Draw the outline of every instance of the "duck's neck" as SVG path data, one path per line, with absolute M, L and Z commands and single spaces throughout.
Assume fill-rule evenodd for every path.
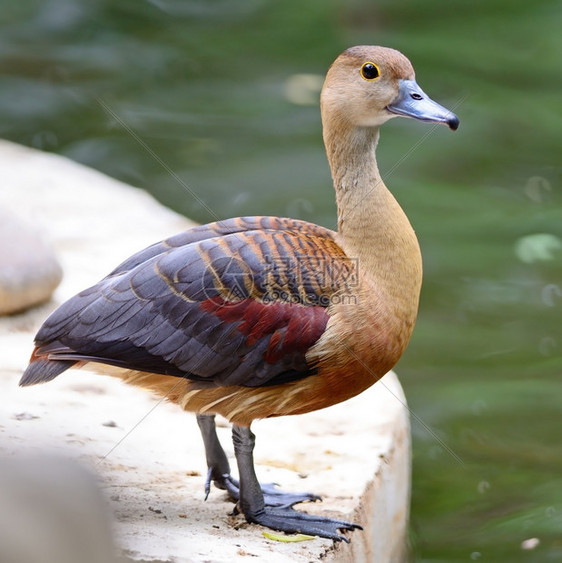
M 422 274 L 420 250 L 415 234 L 404 212 L 382 181 L 376 162 L 375 151 L 379 136 L 379 128 L 347 128 L 340 122 L 337 129 L 324 128 L 324 139 L 335 188 L 338 210 L 338 240 L 349 257 L 357 260 L 360 275 L 364 274 L 376 288 L 395 300 L 395 305 L 407 316 L 416 315 Z

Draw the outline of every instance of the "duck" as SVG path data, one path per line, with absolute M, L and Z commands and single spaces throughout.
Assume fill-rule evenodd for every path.
M 248 522 L 289 533 L 301 533 L 347 542 L 349 533 L 360 528 L 359 524 L 309 514 L 294 508 L 296 504 L 320 499 L 316 494 L 287 492 L 257 480 L 253 459 L 255 437 L 250 426 L 255 419 L 303 414 L 350 399 L 374 384 L 394 366 L 408 345 L 417 318 L 422 276 L 422 262 L 419 244 L 408 218 L 383 181 L 375 159 L 381 125 L 397 116 L 458 128 L 459 117 L 428 97 L 417 83 L 411 62 L 402 53 L 387 47 L 362 45 L 346 49 L 329 67 L 320 97 L 323 138 L 335 190 L 337 207 L 337 232 L 303 220 L 267 216 L 239 217 L 197 226 L 138 251 L 98 282 L 60 305 L 45 321 L 37 333 L 30 362 L 21 379 L 21 387 L 47 382 L 70 368 L 82 367 L 145 388 L 196 414 L 204 445 L 208 470 L 205 485 L 206 499 L 212 484 L 228 493 Z M 230 464 L 216 433 L 216 414 L 230 421 L 239 479 L 232 477 Z

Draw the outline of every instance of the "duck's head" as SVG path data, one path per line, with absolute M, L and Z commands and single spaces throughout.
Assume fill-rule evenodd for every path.
M 377 127 L 393 117 L 400 116 L 409 117 L 423 121 L 447 124 L 452 131 L 458 129 L 459 121 L 456 115 L 429 98 L 416 83 L 414 70 L 409 60 L 397 50 L 375 46 L 356 46 L 346 50 L 337 58 L 329 70 L 322 91 L 321 100 L 323 119 L 334 119 L 342 126 L 346 124 L 353 127 Z

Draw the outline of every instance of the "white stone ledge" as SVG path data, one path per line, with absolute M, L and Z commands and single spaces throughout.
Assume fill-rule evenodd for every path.
M 264 538 L 261 527 L 246 524 L 242 517 L 229 517 L 232 505 L 221 490 L 213 489 L 207 502 L 202 499 L 206 460 L 194 416 L 121 382 L 82 371 L 69 371 L 45 385 L 22 389 L 16 387 L 32 348 L 33 334 L 54 306 L 96 281 L 134 251 L 193 224 L 157 203 L 151 196 L 63 158 L 0 141 L 0 204 L 37 224 L 53 242 L 65 274 L 52 302 L 19 315 L 0 318 L 0 391 L 3 407 L 0 411 L 0 455 L 17 456 L 26 450 L 58 452 L 80 461 L 100 476 L 106 498 L 115 516 L 115 539 L 121 550 L 129 560 L 173 562 L 232 562 L 258 556 L 269 562 L 399 561 L 404 557 L 410 493 L 410 442 L 409 421 L 404 395 L 395 374 L 390 373 L 365 393 L 343 404 L 302 416 L 258 421 L 252 426 L 258 439 L 255 454 L 257 475 L 265 482 L 275 481 L 288 490 L 306 490 L 322 495 L 323 502 L 300 506 L 306 511 L 325 514 L 358 522 L 366 529 L 352 533 L 350 545 L 319 539 L 297 543 L 281 543 Z M 224 447 L 232 455 L 229 429 L 225 423 L 219 430 Z

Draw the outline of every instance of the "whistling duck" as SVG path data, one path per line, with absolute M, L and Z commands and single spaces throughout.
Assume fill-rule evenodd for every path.
M 51 314 L 37 333 L 32 359 L 20 382 L 23 386 L 49 381 L 67 369 L 88 364 L 88 368 L 155 391 L 186 410 L 196 412 L 205 445 L 209 472 L 205 487 L 208 494 L 211 481 L 231 494 L 248 521 L 286 532 L 299 532 L 347 541 L 338 531 L 359 528 L 353 523 L 309 515 L 291 508 L 297 502 L 318 499 L 314 494 L 286 494 L 272 486 L 260 486 L 255 474 L 252 454 L 255 438 L 249 427 L 253 419 L 305 413 L 349 399 L 372 385 L 394 366 L 407 345 L 415 323 L 422 276 L 422 264 L 418 242 L 409 221 L 381 178 L 374 155 L 381 125 L 396 115 L 447 125 L 454 131 L 459 125 L 458 117 L 429 98 L 416 83 L 412 63 L 398 51 L 383 47 L 357 46 L 344 51 L 330 67 L 320 96 L 323 136 L 337 198 L 338 232 L 303 221 L 273 217 L 236 218 L 199 226 L 146 248 L 125 261 L 100 282 L 67 301 Z M 214 414 L 224 415 L 233 425 L 233 440 L 240 482 L 231 477 L 229 464 L 215 432 Z

